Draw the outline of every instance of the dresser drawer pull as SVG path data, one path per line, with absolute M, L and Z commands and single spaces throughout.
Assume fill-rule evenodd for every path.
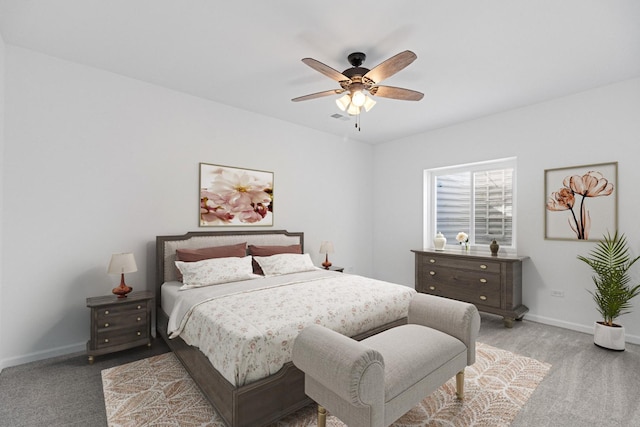
M 484 284 L 485 283 L 487 283 L 487 279 L 482 278 L 481 277 L 480 282 Z
M 142 320 L 141 319 L 140 317 L 137 317 L 137 320 L 138 322 Z
M 139 331 L 137 331 L 137 335 L 140 336 L 141 334 L 141 332 Z
M 138 304 L 137 309 L 141 309 L 142 307 L 143 306 L 139 305 Z
M 105 343 L 109 343 L 109 339 L 105 339 L 104 341 Z
M 482 269 L 487 269 L 487 266 L 483 264 L 481 264 L 480 267 Z
M 436 275 L 436 272 L 432 271 L 431 271 L 428 273 L 432 276 Z
M 487 299 L 487 297 L 483 295 L 481 295 L 480 298 L 482 301 L 486 301 Z
M 106 315 L 110 314 L 109 310 L 105 310 L 104 314 Z
M 106 328 L 107 328 L 111 325 L 109 323 L 105 323 L 104 326 Z
M 434 259 L 430 259 L 429 261 L 430 263 L 434 263 L 437 261 Z
M 433 291 L 437 288 L 434 286 L 429 286 L 429 288 L 432 292 Z

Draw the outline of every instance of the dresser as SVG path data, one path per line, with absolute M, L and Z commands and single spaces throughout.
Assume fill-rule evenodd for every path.
M 454 250 L 446 251 L 438 251 L 427 249 L 411 251 L 415 253 L 415 286 L 417 291 L 467 302 L 475 304 L 478 310 L 503 316 L 505 327 L 513 327 L 513 320 L 520 320 L 529 309 L 522 304 L 522 262 L 529 257 L 513 256 L 493 256 L 486 254 Z
M 91 336 L 87 344 L 87 351 L 89 363 L 93 363 L 95 356 L 101 355 L 123 350 L 142 345 L 151 345 L 151 315 L 154 303 L 154 297 L 152 291 L 142 291 L 129 293 L 126 298 L 118 298 L 114 295 L 86 298 L 86 304 L 91 310 Z

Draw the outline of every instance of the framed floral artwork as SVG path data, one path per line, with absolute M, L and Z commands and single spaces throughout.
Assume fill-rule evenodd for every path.
M 274 172 L 245 169 L 204 163 L 200 163 L 199 181 L 200 185 L 200 203 L 199 226 L 273 226 L 273 192 Z
M 617 162 L 597 164 L 545 170 L 545 239 L 588 241 L 601 240 L 604 234 L 617 231 Z

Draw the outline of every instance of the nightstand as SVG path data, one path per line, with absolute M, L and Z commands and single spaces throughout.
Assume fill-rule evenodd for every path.
M 326 270 L 340 272 L 344 272 L 344 267 L 335 266 L 331 266 Z M 323 268 L 324 270 L 324 267 Z
M 128 294 L 126 298 L 118 298 L 114 295 L 86 298 L 86 304 L 91 310 L 91 337 L 87 344 L 87 351 L 89 363 L 93 363 L 95 356 L 111 353 L 142 345 L 151 346 L 151 315 L 154 304 L 154 297 L 152 291 L 141 291 Z

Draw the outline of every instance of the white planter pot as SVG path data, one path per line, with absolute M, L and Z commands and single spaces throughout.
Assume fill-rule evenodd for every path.
M 594 333 L 594 344 L 600 347 L 613 350 L 621 351 L 625 350 L 625 330 L 623 326 L 607 326 L 597 322 L 595 322 Z

